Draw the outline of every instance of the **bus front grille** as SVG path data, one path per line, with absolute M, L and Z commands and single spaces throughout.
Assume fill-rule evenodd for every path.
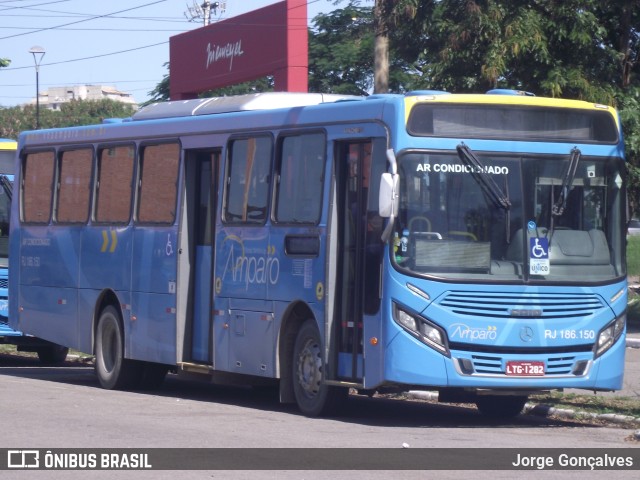
M 539 293 L 529 294 L 521 293 L 452 291 L 445 295 L 437 304 L 454 314 L 462 317 L 471 316 L 477 318 L 537 318 L 544 319 L 582 317 L 590 316 L 607 307 L 598 296 L 593 294 L 571 294 Z

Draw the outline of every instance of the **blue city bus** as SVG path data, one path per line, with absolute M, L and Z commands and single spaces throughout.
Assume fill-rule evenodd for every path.
M 8 288 L 9 258 L 8 260 L 9 248 L 10 217 L 17 142 L 9 139 L 0 139 L 0 343 L 15 345 L 19 351 L 29 351 L 36 352 L 41 362 L 48 364 L 61 363 L 66 359 L 68 348 L 24 334 L 9 327 L 8 322 L 9 311 L 8 306 L 9 299 Z
M 6 335 L 13 335 L 14 331 L 8 327 L 8 265 L 9 243 L 9 225 L 13 175 L 17 142 L 10 140 L 0 139 L 0 339 Z
M 475 403 L 482 413 L 494 416 L 517 416 L 530 394 L 567 388 L 606 392 L 621 388 L 624 363 L 627 294 L 625 248 L 625 167 L 621 127 L 614 108 L 586 102 L 543 98 L 511 91 L 465 94 L 425 91 L 363 98 L 317 94 L 271 93 L 159 103 L 144 107 L 131 118 L 89 126 L 26 132 L 20 135 L 17 168 L 20 201 L 13 202 L 10 243 L 10 324 L 18 330 L 94 355 L 99 384 L 106 389 L 156 388 L 169 372 L 201 376 L 210 381 L 278 385 L 281 401 L 295 403 L 306 416 L 333 413 L 350 392 L 367 393 L 426 389 L 438 392 L 439 401 Z

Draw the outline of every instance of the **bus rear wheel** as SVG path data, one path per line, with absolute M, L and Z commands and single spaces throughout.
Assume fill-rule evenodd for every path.
M 487 396 L 480 396 L 476 401 L 476 405 L 479 411 L 484 415 L 494 418 L 511 418 L 515 417 L 521 413 L 528 399 L 528 396 L 511 396 L 489 395 Z
M 95 370 L 101 386 L 106 389 L 126 389 L 135 386 L 141 377 L 141 363 L 124 359 L 124 336 L 119 313 L 113 306 L 107 306 L 101 313 L 96 331 L 95 350 L 96 357 L 95 364 Z
M 306 320 L 298 332 L 294 347 L 293 370 L 293 384 L 296 403 L 303 414 L 309 416 L 320 416 L 335 413 L 342 401 L 347 395 L 348 389 L 328 385 L 324 383 L 325 365 L 322 352 L 320 336 L 314 320 Z

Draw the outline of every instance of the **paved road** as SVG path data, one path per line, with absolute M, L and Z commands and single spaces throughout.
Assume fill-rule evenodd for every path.
M 37 360 L 0 354 L 0 420 L 3 426 L 0 448 L 139 448 L 318 447 L 411 448 L 460 447 L 536 448 L 541 446 L 553 448 L 640 448 L 640 443 L 630 440 L 637 428 L 602 427 L 583 425 L 574 421 L 523 416 L 505 424 L 497 424 L 478 415 L 474 409 L 451 406 L 358 397 L 350 401 L 344 416 L 331 419 L 310 419 L 300 416 L 294 408 L 280 405 L 270 392 L 259 393 L 247 388 L 226 388 L 188 381 L 170 375 L 162 390 L 145 393 L 105 391 L 100 388 L 91 366 L 70 362 L 62 367 L 41 367 Z M 264 478 L 325 479 L 329 472 L 307 471 L 281 471 L 277 472 L 243 471 L 65 472 L 38 471 L 29 473 L 28 479 L 126 479 L 235 478 L 256 480 Z M 594 394 L 640 398 L 640 327 L 631 324 L 627 342 L 624 386 L 620 392 Z M 512 479 L 515 471 L 480 471 L 472 474 L 479 479 Z M 555 472 L 552 478 L 572 478 L 577 474 L 585 478 L 602 478 L 602 472 Z M 439 471 L 430 473 L 441 479 L 466 477 L 470 472 Z M 363 472 L 330 472 L 335 478 L 362 479 Z M 0 472 L 3 480 L 28 478 L 23 472 Z M 425 472 L 402 471 L 401 478 L 425 478 Z M 638 478 L 636 472 L 615 471 L 615 478 Z M 540 472 L 520 471 L 517 478 L 540 478 Z M 367 478 L 387 478 L 395 472 L 369 472 Z
M 300 416 L 294 408 L 280 405 L 270 392 L 259 393 L 247 388 L 225 388 L 189 381 L 170 376 L 162 390 L 144 393 L 101 390 L 91 367 L 70 364 L 56 368 L 39 366 L 38 361 L 0 356 L 0 417 L 3 427 L 0 448 L 228 448 L 232 447 L 333 448 L 361 447 L 366 448 L 462 448 L 466 447 L 525 448 L 629 448 L 640 449 L 640 443 L 628 441 L 634 429 L 606 426 L 585 425 L 575 421 L 522 416 L 509 422 L 500 423 L 484 418 L 473 408 L 359 397 L 352 398 L 343 416 L 335 418 L 311 419 Z M 295 471 L 277 472 L 246 472 L 201 471 L 187 473 L 166 471 L 142 472 L 40 472 L 0 472 L 2 479 L 50 479 L 67 478 L 83 480 L 96 478 L 159 479 L 197 478 L 283 478 L 292 479 L 325 478 L 332 473 Z M 370 472 L 363 473 L 369 478 L 462 478 L 471 472 Z M 472 473 L 478 479 L 514 479 L 514 471 L 481 471 Z M 363 472 L 343 472 L 335 472 L 335 478 L 362 478 Z M 539 472 L 517 472 L 517 478 L 540 478 Z M 615 478 L 638 478 L 636 472 L 615 472 Z M 581 477 L 588 478 L 602 478 L 602 472 L 579 472 Z M 578 472 L 557 472 L 552 478 L 573 478 Z

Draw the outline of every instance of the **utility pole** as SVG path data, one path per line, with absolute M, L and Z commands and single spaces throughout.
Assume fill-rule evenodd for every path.
M 193 0 L 193 6 L 187 6 L 188 12 L 184 12 L 186 18 L 191 22 L 193 22 L 202 20 L 205 27 L 210 24 L 211 13 L 217 14 L 218 8 L 222 14 L 226 9 L 226 1 L 213 1 L 213 2 L 205 0 L 202 4 L 198 4 L 195 0 Z

